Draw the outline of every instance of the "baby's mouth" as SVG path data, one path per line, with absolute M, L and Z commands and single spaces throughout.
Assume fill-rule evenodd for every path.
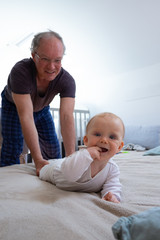
M 107 148 L 103 148 L 101 147 L 102 152 L 107 152 L 109 150 Z

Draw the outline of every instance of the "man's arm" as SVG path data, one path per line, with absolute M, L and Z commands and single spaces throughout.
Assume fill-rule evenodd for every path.
M 74 98 L 61 98 L 60 103 L 60 116 L 61 132 L 63 140 L 65 151 L 65 155 L 68 156 L 74 152 L 75 152 L 75 129 L 73 113 L 74 110 L 75 100 Z
M 41 152 L 39 144 L 38 134 L 34 123 L 33 112 L 33 107 L 31 99 L 29 94 L 18 94 L 12 93 L 12 96 L 17 109 L 21 125 L 23 134 L 27 145 L 30 150 L 32 157 L 34 160 L 37 172 L 37 176 L 39 173 L 39 169 L 43 166 L 48 163 L 48 162 L 44 160 L 41 154 Z

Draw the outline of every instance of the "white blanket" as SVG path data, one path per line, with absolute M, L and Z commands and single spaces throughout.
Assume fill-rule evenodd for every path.
M 34 165 L 30 164 L 27 165 L 23 164 L 0 168 L 0 240 L 26 240 L 30 239 L 37 240 L 90 240 L 94 239 L 99 240 L 113 240 L 112 225 L 122 216 L 128 216 L 138 213 L 156 206 L 160 206 L 160 189 L 159 185 L 160 179 L 160 156 L 142 156 L 143 152 L 130 152 L 128 153 L 121 153 L 116 155 L 115 160 L 119 166 L 121 171 L 120 180 L 123 186 L 123 199 L 121 203 L 117 204 L 101 200 L 99 193 L 91 193 L 69 192 L 58 189 L 53 185 L 47 182 L 42 181 L 36 176 Z

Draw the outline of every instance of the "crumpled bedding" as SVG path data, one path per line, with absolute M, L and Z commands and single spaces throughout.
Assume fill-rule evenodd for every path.
M 143 156 L 144 154 L 144 156 L 151 155 L 151 156 L 154 155 L 152 156 L 156 155 L 160 155 L 160 146 L 157 146 L 157 147 L 144 152 Z
M 145 151 L 146 149 L 146 148 L 140 145 L 131 143 L 126 143 L 128 144 L 124 145 L 123 150 L 127 150 L 138 151 Z

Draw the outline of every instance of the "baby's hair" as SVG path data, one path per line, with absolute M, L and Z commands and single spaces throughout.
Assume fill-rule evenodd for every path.
M 105 112 L 97 114 L 90 119 L 86 127 L 86 133 L 87 133 L 91 123 L 94 119 L 99 117 L 102 118 L 108 117 L 116 119 L 119 119 L 122 125 L 123 129 L 123 136 L 124 138 L 125 131 L 125 127 L 123 122 L 121 118 L 115 114 L 114 114 L 110 112 Z

